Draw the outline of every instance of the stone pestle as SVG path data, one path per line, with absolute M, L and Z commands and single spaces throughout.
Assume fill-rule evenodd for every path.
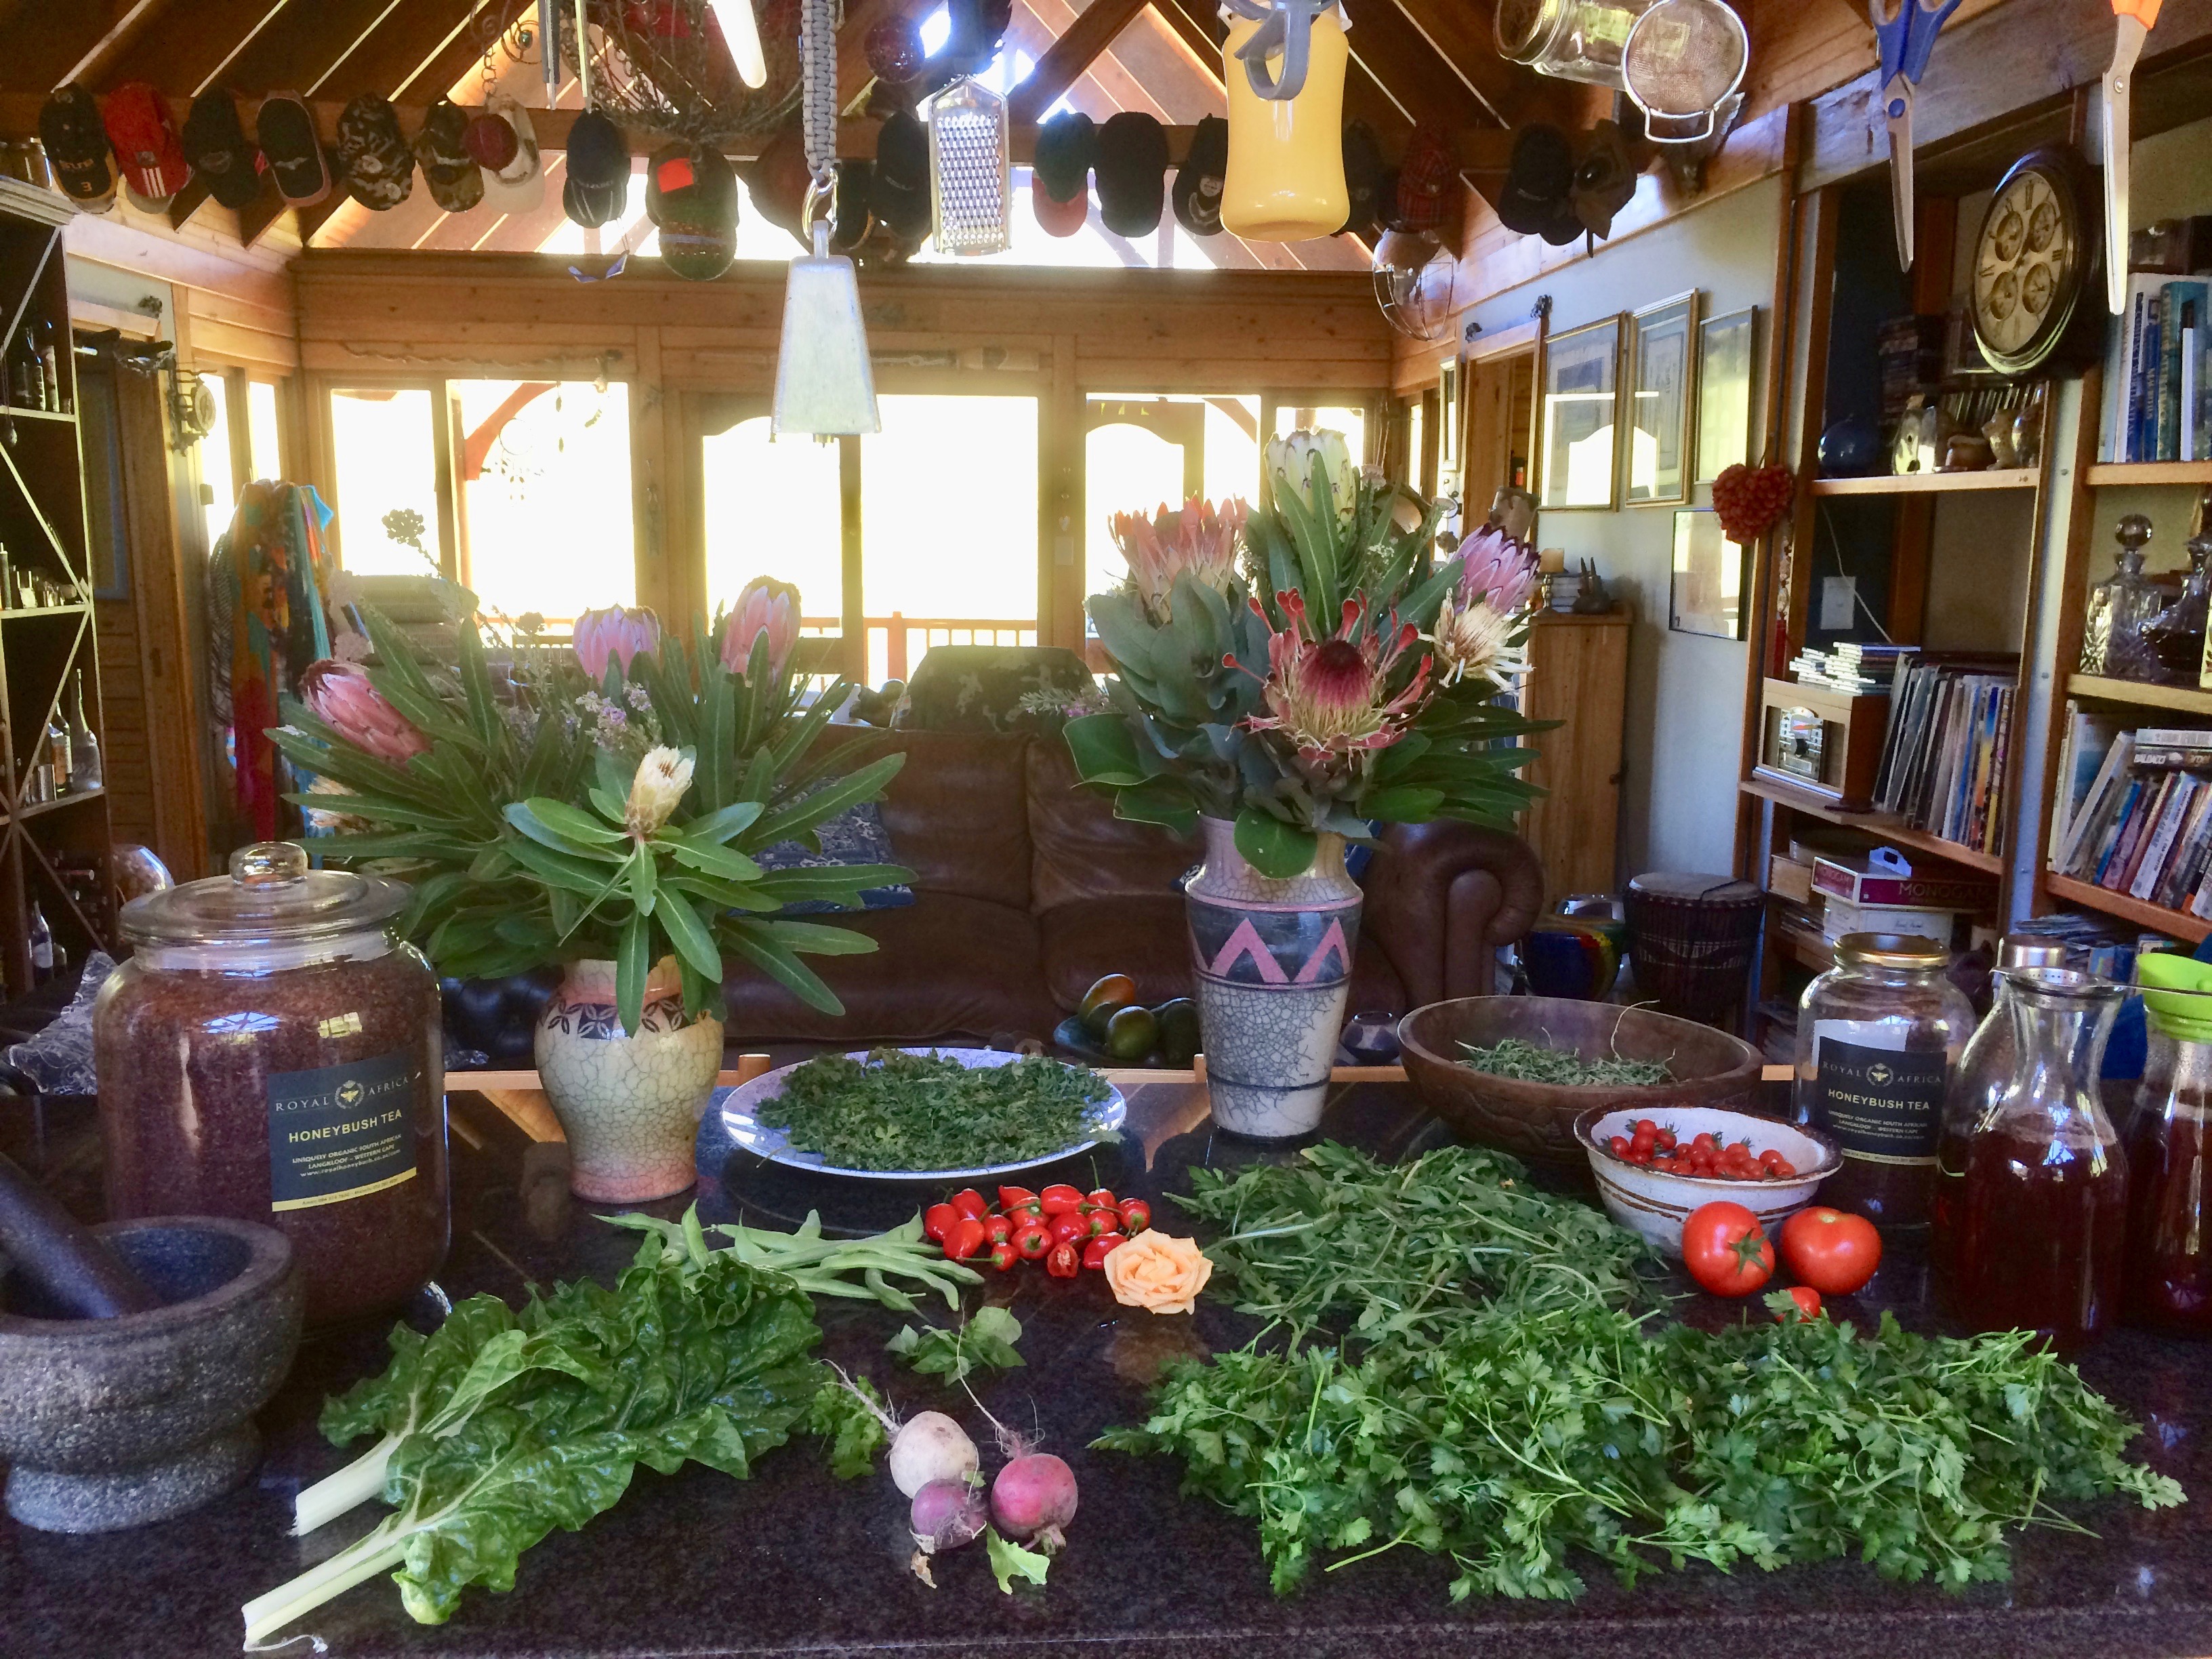
M 157 1310 L 162 1301 L 129 1266 L 9 1158 L 0 1154 L 0 1251 L 9 1268 L 65 1317 L 108 1319 Z

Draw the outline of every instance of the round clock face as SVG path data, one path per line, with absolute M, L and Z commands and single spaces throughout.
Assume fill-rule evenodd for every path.
M 2020 374 L 2037 367 L 2057 348 L 2071 319 L 2085 274 L 2080 201 L 2071 173 L 2058 163 L 2032 155 L 2015 165 L 1996 191 L 1983 222 L 1977 245 L 1972 297 L 1973 323 L 1984 354 L 2001 373 Z

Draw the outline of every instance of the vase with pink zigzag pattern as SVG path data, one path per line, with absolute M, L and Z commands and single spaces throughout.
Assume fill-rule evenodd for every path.
M 1312 1133 L 1319 1123 L 1346 1009 L 1362 906 L 1362 890 L 1346 871 L 1342 836 L 1322 831 L 1312 865 L 1300 876 L 1279 879 L 1261 875 L 1237 849 L 1233 821 L 1204 817 L 1205 861 L 1186 881 L 1185 892 L 1212 1116 L 1218 1126 L 1237 1134 L 1267 1139 L 1294 1139 Z

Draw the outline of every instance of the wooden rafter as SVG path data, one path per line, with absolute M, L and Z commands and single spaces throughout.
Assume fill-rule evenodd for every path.
M 1451 130 L 1487 123 L 1495 118 L 1473 90 L 1433 49 L 1394 0 L 1342 0 L 1352 26 L 1346 37 L 1352 58 L 1367 70 L 1390 96 L 1416 122 Z
M 1036 60 L 1029 76 L 1012 90 L 1008 100 L 1009 119 L 1033 123 L 1066 92 L 1146 5 L 1149 0 L 1091 0 Z
M 169 95 L 188 98 L 218 76 L 222 76 L 285 12 L 295 7 L 312 10 L 315 0 L 192 0 L 189 5 L 168 13 L 162 26 L 140 35 L 110 64 L 104 83 L 94 91 L 131 80 L 147 80 Z M 256 93 L 286 88 L 283 82 L 274 82 L 252 88 Z

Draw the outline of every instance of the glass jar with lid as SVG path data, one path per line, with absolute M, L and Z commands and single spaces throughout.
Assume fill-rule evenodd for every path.
M 293 843 L 264 842 L 234 853 L 228 874 L 148 894 L 124 907 L 119 927 L 136 952 L 102 987 L 94 1013 L 95 1054 L 110 1219 L 171 1214 L 219 1215 L 266 1222 L 289 1236 L 305 1279 L 308 1321 L 325 1324 L 392 1307 L 425 1282 L 443 1258 L 448 1238 L 448 1189 L 439 987 L 428 962 L 393 929 L 409 889 L 379 877 L 309 869 L 306 854 Z
M 2212 1338 L 2212 966 L 2178 953 L 2144 954 L 2136 967 L 2145 1006 L 2148 1048 L 2143 1072 L 2125 1129 L 2129 1218 L 2122 1301 L 2126 1322 L 2172 1335 Z
M 1501 55 L 1545 75 L 1626 90 L 1622 67 L 1630 31 L 1655 0 L 1499 0 L 1494 13 L 1494 38 Z
M 1843 1155 L 1842 1168 L 1822 1186 L 1820 1200 L 1888 1226 L 1923 1227 L 1930 1218 L 1944 1099 L 1954 1068 L 1976 1023 L 1972 1004 L 1946 975 L 1950 956 L 1943 944 L 1919 936 L 1854 933 L 1838 941 L 1835 966 L 1813 981 L 1801 1000 L 1796 1038 L 1796 1106 L 1799 1119 L 1832 1138 Z

